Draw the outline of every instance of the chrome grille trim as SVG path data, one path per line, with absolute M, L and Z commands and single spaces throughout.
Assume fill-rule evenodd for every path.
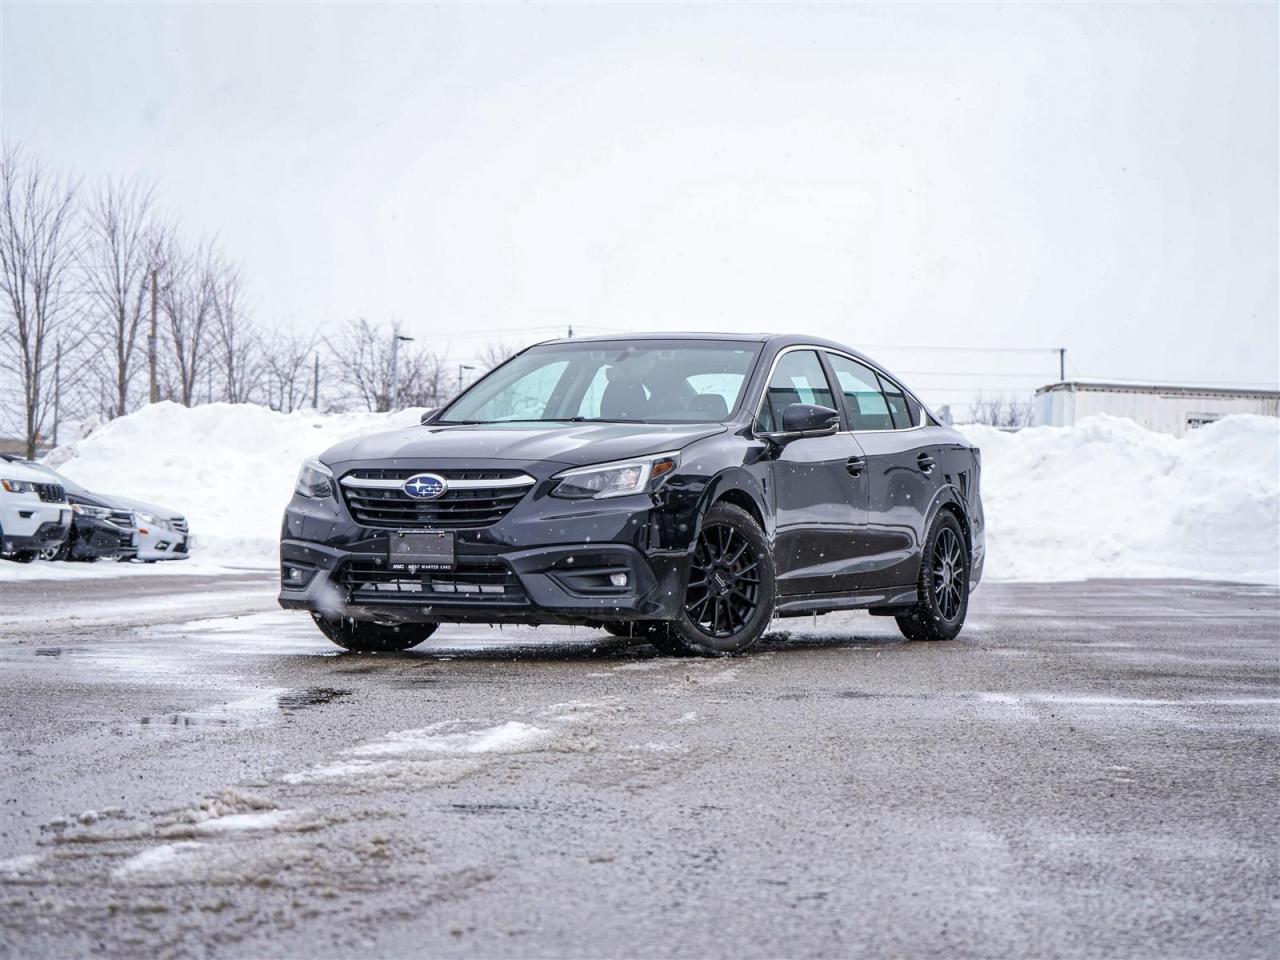
M 529 475 L 521 475 L 516 477 L 488 479 L 452 479 L 444 477 L 449 489 L 469 489 L 473 490 L 518 488 L 533 485 L 538 481 Z M 410 477 L 423 473 L 434 473 L 429 470 L 411 471 L 405 478 L 366 478 L 349 475 L 344 476 L 340 481 L 343 486 L 370 489 L 400 489 Z

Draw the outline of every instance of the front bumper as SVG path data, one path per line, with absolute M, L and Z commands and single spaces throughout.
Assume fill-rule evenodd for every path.
M 80 560 L 116 558 L 131 553 L 131 531 L 104 520 L 77 515 L 73 525 L 73 533 L 70 554 L 72 559 Z
M 6 532 L 0 542 L 0 555 L 7 555 L 32 550 L 39 551 L 60 545 L 69 536 L 69 525 L 64 525 L 54 521 L 48 521 L 41 524 L 29 535 L 12 535 Z
M 189 535 L 185 532 L 166 527 L 150 526 L 144 528 L 138 528 L 133 535 L 132 552 L 136 559 L 146 561 L 187 559 L 189 555 L 190 543 Z
M 307 609 L 333 617 L 408 622 L 505 622 L 535 624 L 674 619 L 680 611 L 690 560 L 686 550 L 643 554 L 632 545 L 616 543 L 563 544 L 507 551 L 459 548 L 456 567 L 453 571 L 390 570 L 385 535 L 381 536 L 381 549 L 346 550 L 313 542 L 284 540 L 281 546 L 282 584 L 278 602 L 286 609 Z M 625 577 L 625 585 L 617 586 L 611 579 Z

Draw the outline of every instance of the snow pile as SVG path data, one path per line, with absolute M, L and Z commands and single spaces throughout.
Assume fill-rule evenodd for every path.
M 997 579 L 1052 580 L 1104 577 L 1188 577 L 1267 582 L 1280 580 L 1280 421 L 1263 416 L 1231 416 L 1178 437 L 1147 430 L 1127 419 L 1097 415 L 1067 428 L 1036 427 L 1009 434 L 983 425 L 959 428 L 982 448 L 982 491 L 987 520 L 988 576 Z
M 1094 577 L 1184 576 L 1273 582 L 1280 578 L 1280 420 L 1234 415 L 1177 438 L 1147 430 L 1126 419 L 1095 417 L 1069 428 L 1033 428 L 1010 434 L 978 425 L 960 428 L 983 449 L 983 498 L 988 520 L 988 576 L 997 579 L 1078 579 Z M 164 402 L 109 423 L 50 455 L 48 463 L 88 487 L 182 510 L 196 538 L 195 557 L 240 566 L 274 566 L 282 512 L 290 498 L 299 463 L 344 438 L 417 424 L 420 410 L 388 414 L 280 414 L 257 406 L 216 404 L 190 409 Z
M 172 508 L 185 514 L 196 543 L 192 559 L 211 558 L 242 566 L 275 566 L 283 511 L 289 500 L 301 462 L 340 441 L 356 436 L 417 424 L 422 411 L 410 409 L 392 414 L 365 413 L 326 415 L 304 412 L 284 414 L 251 404 L 213 404 L 190 408 L 164 401 L 107 423 L 87 437 L 57 448 L 45 462 L 88 489 Z M 187 567 L 186 562 L 164 565 L 171 568 Z

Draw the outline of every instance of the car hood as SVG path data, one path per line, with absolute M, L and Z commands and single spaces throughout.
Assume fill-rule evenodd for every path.
M 169 519 L 180 519 L 182 514 L 169 508 L 127 498 L 101 493 L 100 498 L 108 502 L 112 506 L 120 506 L 135 511 L 143 511 L 161 517 Z
M 330 447 L 319 459 L 330 466 L 366 460 L 430 460 L 543 462 L 571 466 L 587 465 L 680 449 L 696 440 L 722 433 L 728 428 L 718 423 L 678 424 L 525 422 L 472 425 L 421 425 L 349 440 Z

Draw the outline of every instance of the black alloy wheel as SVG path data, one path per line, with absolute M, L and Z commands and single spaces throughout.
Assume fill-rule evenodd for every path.
M 962 601 L 962 583 L 966 570 L 959 538 L 950 527 L 944 527 L 939 532 L 934 551 L 932 572 L 935 601 L 939 611 L 945 620 L 954 620 L 959 613 Z
M 937 515 L 925 540 L 917 589 L 917 602 L 910 612 L 896 618 L 900 631 L 909 640 L 934 641 L 955 639 L 962 628 L 967 610 L 969 591 L 970 559 L 959 521 L 953 513 L 945 511 Z
M 723 523 L 704 525 L 696 547 L 684 610 L 691 623 L 712 639 L 730 638 L 749 622 L 757 606 L 760 585 L 759 562 L 750 542 L 735 528 Z
M 694 550 L 682 616 L 662 629 L 654 630 L 647 638 L 666 653 L 677 655 L 719 656 L 742 652 L 760 639 L 772 616 L 775 593 L 773 559 L 763 532 L 750 514 L 738 507 L 724 503 L 715 505 L 706 515 Z

